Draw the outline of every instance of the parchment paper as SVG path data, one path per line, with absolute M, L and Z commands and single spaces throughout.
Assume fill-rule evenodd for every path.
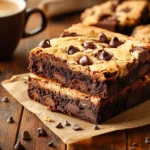
M 27 82 L 26 84 L 28 74 L 23 74 L 21 75 L 13 76 L 12 78 L 6 81 L 2 82 L 3 87 L 20 103 L 26 108 L 30 111 L 34 113 L 44 124 L 58 136 L 61 138 L 64 143 L 69 144 L 78 142 L 78 141 L 87 139 L 92 137 L 98 135 L 114 131 L 119 130 L 132 128 L 142 126 L 149 124 L 150 124 L 150 100 L 148 100 L 142 104 L 139 105 L 115 117 L 100 125 L 99 124 L 100 130 L 93 130 L 93 124 L 88 123 L 84 121 L 58 113 L 52 112 L 48 110 L 45 109 L 46 107 L 38 103 L 31 100 L 30 99 L 27 94 Z M 59 129 L 55 128 L 56 124 L 61 121 L 63 124 L 66 119 L 72 125 L 73 125 L 77 123 L 81 125 L 80 126 L 84 129 L 81 131 L 73 131 L 72 126 L 68 127 L 64 127 L 63 129 Z M 49 117 L 55 121 L 53 122 L 48 122 L 44 120 L 45 117 Z

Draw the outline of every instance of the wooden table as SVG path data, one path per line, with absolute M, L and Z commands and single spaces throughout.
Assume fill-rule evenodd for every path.
M 5 103 L 0 101 L 0 144 L 3 150 L 12 150 L 14 145 L 19 139 L 26 148 L 28 150 L 47 150 L 51 149 L 64 150 L 68 147 L 51 131 L 40 122 L 38 118 L 23 107 L 0 85 L 0 98 L 7 96 L 9 97 L 10 101 L 9 103 Z M 27 70 L 28 64 L 28 58 L 30 50 L 36 46 L 42 40 L 48 38 L 58 37 L 61 32 L 72 24 L 80 22 L 80 12 L 71 14 L 59 17 L 49 20 L 48 25 L 45 31 L 33 37 L 26 39 L 22 39 L 15 52 L 12 61 L 6 61 L 0 62 L 0 81 L 2 81 L 9 78 L 15 74 L 19 74 L 24 73 L 29 71 Z M 135 148 L 138 150 L 150 150 L 150 145 L 145 144 L 145 137 L 150 136 L 150 126 L 146 126 L 144 127 L 122 131 L 118 131 L 111 133 L 95 137 L 89 140 L 81 141 L 80 143 L 76 143 L 70 146 L 69 150 L 83 149 L 90 150 L 96 149 L 97 150 L 128 150 L 134 142 L 138 144 Z M 39 15 L 35 15 L 30 19 L 33 21 L 28 24 L 28 29 L 34 28 L 39 22 Z M 26 130 L 31 134 L 32 140 L 27 142 L 22 140 L 21 137 L 22 132 Z M 42 127 L 48 132 L 48 137 L 37 137 L 37 128 Z M 36 6 L 39 0 L 33 1 L 35 0 L 27 0 L 28 7 Z M 9 116 L 13 116 L 15 123 L 13 124 L 8 124 L 6 120 Z M 47 143 L 54 140 L 54 147 L 48 147 Z

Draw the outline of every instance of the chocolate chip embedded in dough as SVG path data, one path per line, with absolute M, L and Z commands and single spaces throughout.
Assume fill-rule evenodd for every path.
M 43 137 L 47 136 L 47 135 L 46 131 L 42 128 L 38 128 L 37 130 L 39 138 L 40 136 Z
M 86 56 L 84 56 L 80 58 L 79 63 L 79 64 L 84 66 L 88 65 L 92 65 L 92 61 Z
M 66 126 L 70 126 L 71 124 L 66 120 L 64 125 Z
M 48 39 L 46 39 L 44 40 L 39 43 L 39 47 L 46 48 L 51 47 L 50 40 Z
M 96 49 L 97 47 L 94 42 L 90 41 L 86 41 L 83 43 L 83 47 L 86 49 Z
M 69 56 L 70 55 L 74 54 L 80 51 L 79 50 L 78 48 L 73 46 L 69 46 L 67 50 Z
M 94 125 L 93 129 L 95 130 L 99 130 L 99 127 L 96 125 Z
M 101 50 L 98 54 L 98 58 L 101 60 L 105 60 L 108 61 L 114 56 L 108 52 L 104 50 L 102 52 Z
M 112 37 L 111 42 L 110 40 L 109 46 L 113 48 L 116 48 L 122 44 L 117 37 Z
M 99 34 L 99 42 L 102 43 L 109 43 L 109 41 L 105 34 L 104 33 L 100 33 L 102 34 Z
M 56 127 L 57 128 L 61 129 L 62 128 L 63 128 L 62 124 L 61 123 L 61 122 L 57 124 Z
M 73 129 L 76 131 L 82 130 L 82 129 L 79 124 L 75 124 L 72 128 Z
M 70 33 L 68 31 L 64 31 L 60 36 L 61 37 L 73 37 L 78 36 L 78 34 L 74 32 Z

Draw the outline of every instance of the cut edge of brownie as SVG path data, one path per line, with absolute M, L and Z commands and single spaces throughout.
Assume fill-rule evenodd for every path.
M 93 95 L 98 95 L 102 97 L 102 98 L 106 97 L 111 96 L 116 92 L 121 90 L 125 87 L 130 85 L 135 81 L 141 78 L 145 75 L 150 73 L 150 62 L 149 62 L 145 64 L 141 64 L 136 67 L 134 65 L 128 66 L 130 71 L 131 70 L 132 70 L 129 75 L 125 77 L 120 79 L 118 78 L 114 80 L 107 80 L 102 82 L 98 82 L 96 79 L 86 75 L 80 72 L 75 72 L 69 69 L 66 61 L 60 58 L 50 54 L 46 53 L 45 53 L 41 50 L 31 53 L 29 58 L 30 62 L 29 67 L 30 72 L 42 77 L 55 80 L 59 82 L 64 86 L 79 90 L 80 91 L 84 93 L 89 93 Z M 106 74 L 106 76 L 110 77 L 110 74 Z
M 93 102 L 92 101 L 90 95 L 86 98 L 81 100 L 75 91 L 71 89 L 63 87 L 58 83 L 52 82 L 51 84 L 51 81 L 43 78 L 41 78 L 35 75 L 30 75 L 29 77 L 28 86 L 29 84 L 28 90 L 28 94 L 31 99 L 43 104 L 49 107 L 50 110 L 63 113 L 92 123 L 98 124 L 110 118 L 115 116 L 129 108 L 130 108 L 139 104 L 145 101 L 149 98 L 150 98 L 149 94 L 150 90 L 150 78 L 149 76 L 145 76 L 144 78 L 137 81 L 130 86 L 124 89 L 113 96 L 109 98 L 105 99 L 99 99 L 99 101 Z M 67 95 L 68 89 L 76 95 L 72 98 L 71 99 L 69 94 L 68 93 Z M 55 91 L 51 88 L 54 84 L 56 86 Z M 65 94 L 59 91 L 63 89 L 65 90 Z M 78 91 L 81 95 L 82 93 Z

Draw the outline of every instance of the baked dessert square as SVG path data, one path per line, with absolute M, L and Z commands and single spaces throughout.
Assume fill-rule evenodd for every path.
M 145 25 L 137 26 L 134 30 L 132 34 L 133 37 L 138 38 L 136 39 L 144 40 L 150 43 L 150 23 L 149 25 Z
M 63 86 L 78 90 L 83 93 L 94 95 L 103 98 L 111 97 L 114 93 L 120 91 L 126 87 L 132 85 L 136 81 L 143 78 L 145 75 L 150 74 L 150 43 L 143 41 L 137 40 L 131 37 L 112 32 L 102 29 L 94 27 L 90 27 L 82 24 L 77 24 L 64 31 L 60 38 L 56 38 L 51 40 L 47 47 L 37 47 L 31 51 L 29 59 L 30 63 L 29 68 L 30 72 L 44 78 L 53 80 L 59 82 Z
M 86 9 L 85 12 L 83 12 L 81 16 L 81 20 L 83 24 L 88 25 L 104 28 L 113 31 L 123 33 L 127 35 L 131 35 L 132 31 L 133 30 L 135 26 L 143 24 L 147 22 L 149 14 L 148 1 L 144 0 L 109 0 L 111 1 L 107 1 L 99 5 L 95 5 L 94 7 Z
M 59 83 L 52 80 L 47 79 L 39 77 L 33 74 L 29 74 L 29 81 L 28 93 L 30 98 L 36 101 L 45 105 L 48 109 L 56 112 L 60 112 L 92 123 L 98 124 L 112 117 L 117 115 L 122 112 L 128 109 L 145 101 L 149 98 L 150 98 L 149 91 L 150 93 L 150 76 L 146 76 L 141 79 L 138 80 L 134 83 L 131 86 L 127 87 L 120 92 L 116 93 L 111 97 L 105 99 L 98 97 L 100 96 L 95 96 L 88 94 L 82 93 L 79 91 L 65 87 L 61 87 L 63 86 Z

